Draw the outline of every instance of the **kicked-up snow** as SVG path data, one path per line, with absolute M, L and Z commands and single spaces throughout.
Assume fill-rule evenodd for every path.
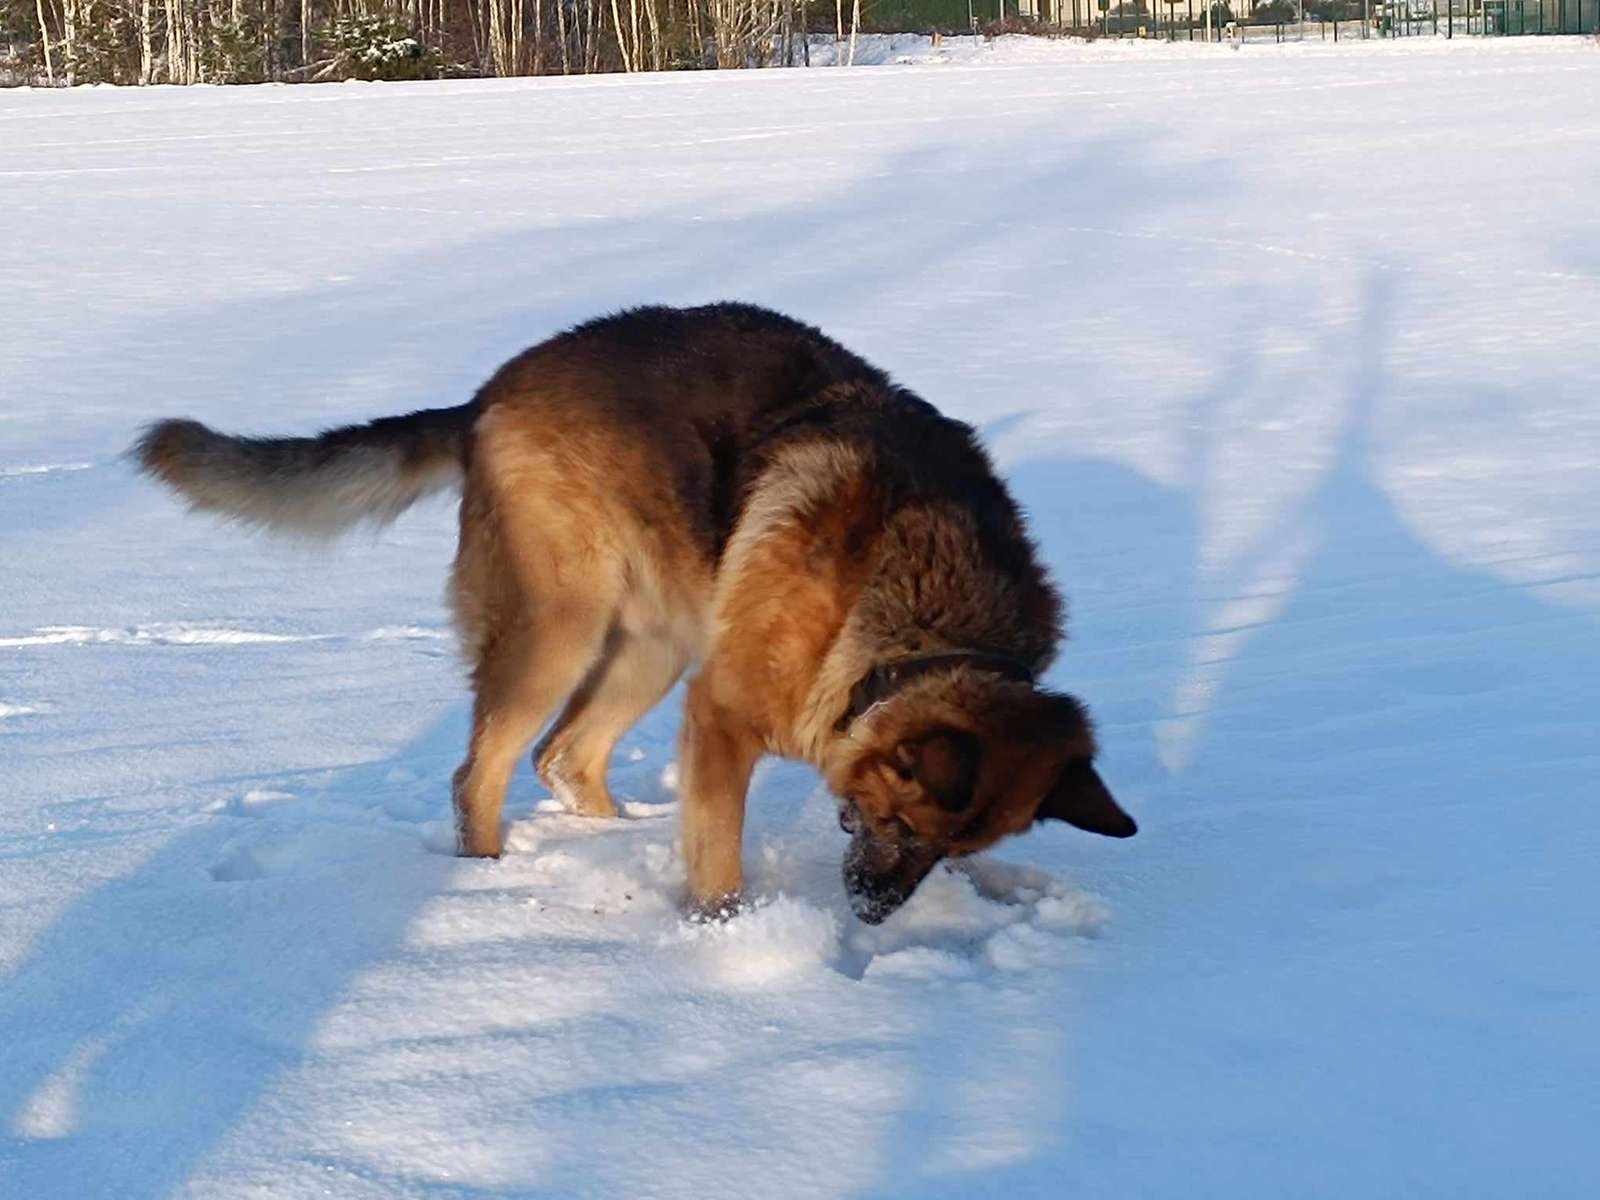
M 1589 1197 L 1600 1187 L 1593 1114 L 1600 1061 L 1600 838 L 1595 711 L 1600 697 L 1600 50 L 1576 38 L 1228 49 L 1013 43 L 915 66 L 503 82 L 0 93 L 0 964 L 0 1197 L 190 1197 Z M 509 854 L 497 863 L 452 858 L 447 790 L 464 739 L 466 691 L 441 595 L 455 531 L 447 499 L 331 549 L 271 541 L 189 515 L 118 457 L 147 419 L 186 414 L 235 432 L 287 433 L 462 400 L 508 355 L 571 322 L 631 303 L 759 301 L 815 322 L 987 436 L 1072 604 L 1072 638 L 1051 677 L 1098 714 L 1107 779 L 1142 826 L 1127 844 L 1044 828 L 930 881 L 883 927 L 855 923 L 842 896 L 835 810 L 808 770 L 771 762 L 756 777 L 747 850 L 754 905 L 725 926 L 679 919 L 671 699 L 624 742 L 612 778 L 627 816 L 604 824 L 565 815 L 524 770 L 510 796 Z

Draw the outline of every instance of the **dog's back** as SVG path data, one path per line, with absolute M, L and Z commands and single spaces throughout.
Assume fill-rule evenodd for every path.
M 638 499 L 658 521 L 674 506 L 712 561 L 719 555 L 757 478 L 780 450 L 806 440 L 852 445 L 868 455 L 891 508 L 944 496 L 974 512 L 985 527 L 987 547 L 1012 570 L 1028 570 L 1032 558 L 1015 508 L 970 429 L 893 383 L 885 373 L 809 326 L 777 313 L 740 303 L 687 309 L 644 307 L 589 322 L 539 345 L 507 363 L 477 394 L 480 413 L 501 405 L 516 409 L 529 436 L 542 441 L 594 436 L 612 444 L 617 465 L 645 460 L 644 470 L 614 474 L 614 486 L 648 491 Z
M 856 383 L 869 392 L 890 388 L 887 375 L 806 324 L 747 304 L 720 304 L 688 309 L 645 307 L 594 320 L 538 345 L 506 364 L 479 392 L 475 402 L 484 414 L 498 407 L 512 409 L 526 438 L 598 443 L 594 448 L 621 468 L 612 476 L 615 488 L 638 490 L 637 505 L 653 519 L 681 518 L 706 556 L 714 560 L 728 536 L 753 464 L 752 452 L 828 388 Z

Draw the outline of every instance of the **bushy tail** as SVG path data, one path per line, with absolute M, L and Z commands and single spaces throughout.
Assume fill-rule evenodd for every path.
M 332 536 L 364 521 L 381 524 L 392 520 L 425 494 L 456 484 L 462 472 L 466 436 L 475 410 L 471 404 L 455 408 L 422 411 L 331 430 L 309 438 L 266 438 L 225 436 L 193 420 L 165 420 L 150 426 L 130 451 L 144 470 L 174 488 L 196 509 L 215 512 L 248 524 L 309 536 Z

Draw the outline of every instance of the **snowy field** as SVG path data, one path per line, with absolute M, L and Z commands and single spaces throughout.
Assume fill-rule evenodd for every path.
M 299 1197 L 1592 1197 L 1600 1192 L 1595 1120 L 1600 1060 L 1600 207 L 1600 49 L 1575 39 L 1293 47 L 1014 46 L 959 62 L 857 70 L 405 85 L 0 94 L 0 1032 L 0 1197 L 12 1198 Z M 143 420 L 184 413 L 235 431 L 288 432 L 462 400 L 504 357 L 570 322 L 629 303 L 752 299 L 814 321 L 987 435 L 1073 604 L 1072 639 L 1051 680 L 1086 696 L 1102 722 L 1104 773 L 1143 828 L 1131 843 L 1041 829 L 960 873 L 939 873 L 885 926 L 861 927 L 844 905 L 834 809 L 807 770 L 773 763 L 757 777 L 747 854 L 761 906 L 724 927 L 689 929 L 676 916 L 671 701 L 626 742 L 614 777 L 628 819 L 596 824 L 561 814 L 525 771 L 512 790 L 510 855 L 492 864 L 449 857 L 447 785 L 463 742 L 467 697 L 441 599 L 454 513 L 441 501 L 330 552 L 263 541 L 191 516 L 117 459 Z

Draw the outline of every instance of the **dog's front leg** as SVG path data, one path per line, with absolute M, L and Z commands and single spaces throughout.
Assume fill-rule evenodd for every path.
M 742 887 L 741 849 L 746 793 L 754 765 L 762 753 L 762 740 L 750 723 L 717 700 L 710 670 L 696 677 L 689 686 L 685 704 L 680 787 L 683 847 L 688 879 L 688 903 L 692 914 L 708 917 L 732 915 Z

